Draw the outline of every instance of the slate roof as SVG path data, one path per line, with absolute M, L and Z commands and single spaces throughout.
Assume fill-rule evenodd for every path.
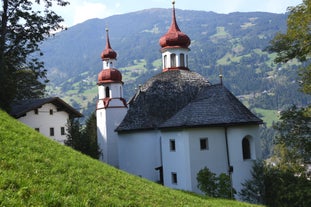
M 163 72 L 150 79 L 142 86 L 140 90 L 131 100 L 129 104 L 129 109 L 125 117 L 115 131 L 121 132 L 119 133 L 140 130 L 166 129 L 171 128 L 215 126 L 228 126 L 254 124 L 261 124 L 262 120 L 257 117 L 248 109 L 224 86 L 220 84 L 216 85 L 212 85 L 202 76 L 195 72 L 184 70 L 174 70 Z
M 257 117 L 247 108 L 223 85 L 219 84 L 220 85 L 214 85 L 207 87 L 200 91 L 196 98 L 189 103 L 189 104 L 179 111 L 173 116 L 160 125 L 159 128 L 168 128 L 191 127 L 214 126 L 229 126 L 236 125 L 257 124 L 261 124 L 262 120 Z
M 171 70 L 169 71 L 160 73 L 148 80 L 145 84 L 141 86 L 140 90 L 131 100 L 129 104 L 129 109 L 125 117 L 121 123 L 117 128 L 116 131 L 120 132 L 125 131 L 155 129 L 159 127 L 162 123 L 174 115 L 196 97 L 197 93 L 203 88 L 211 84 L 202 76 L 198 73 L 186 70 Z
M 51 97 L 47 98 L 37 99 L 24 100 L 14 104 L 11 107 L 11 111 L 10 113 L 12 117 L 18 118 L 22 116 L 26 113 L 37 108 L 39 108 L 43 105 L 47 103 L 51 103 L 55 105 L 59 111 L 65 111 L 72 117 L 82 117 L 83 115 L 68 104 L 58 97 Z

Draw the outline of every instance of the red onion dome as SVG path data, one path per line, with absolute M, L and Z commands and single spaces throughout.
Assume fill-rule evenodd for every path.
M 111 47 L 109 39 L 108 30 L 107 28 L 106 31 L 106 46 L 104 50 L 103 50 L 101 54 L 101 58 L 102 60 L 111 59 L 116 59 L 117 55 L 117 54 Z
M 159 43 L 162 48 L 171 47 L 175 47 L 188 48 L 189 44 L 190 46 L 191 41 L 190 39 L 185 33 L 181 32 L 176 21 L 175 12 L 174 1 L 173 3 L 173 7 L 172 22 L 170 27 L 167 33 L 160 38 Z
M 101 71 L 98 75 L 98 84 L 107 83 L 122 83 L 122 75 L 120 71 L 116 69 L 110 68 L 112 69 L 105 69 Z

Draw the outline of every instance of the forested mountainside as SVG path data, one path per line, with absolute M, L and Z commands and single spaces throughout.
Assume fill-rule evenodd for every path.
M 219 14 L 213 12 L 180 10 L 176 9 L 176 15 L 178 24 L 181 30 L 191 38 L 191 51 L 189 55 L 189 65 L 191 70 L 196 71 L 206 77 L 210 82 L 215 84 L 219 82 L 219 73 L 223 74 L 223 82 L 230 90 L 252 109 L 281 110 L 293 104 L 300 106 L 310 102 L 311 98 L 299 92 L 298 73 L 300 65 L 295 61 L 285 64 L 274 64 L 273 59 L 275 55 L 265 50 L 267 46 L 276 33 L 285 31 L 287 15 L 259 12 Z M 125 96 L 127 100 L 135 93 L 135 88 L 157 73 L 161 72 L 161 55 L 159 51 L 160 47 L 158 43 L 161 36 L 166 33 L 171 22 L 171 9 L 149 9 L 120 15 L 116 15 L 103 19 L 92 19 L 62 31 L 46 41 L 42 46 L 45 64 L 50 81 L 48 89 L 50 95 L 59 96 L 67 100 L 87 116 L 95 109 L 97 90 L 97 75 L 102 68 L 100 53 L 104 49 L 106 40 L 105 27 L 109 27 L 109 34 L 112 47 L 118 54 L 117 68 L 123 73 Z

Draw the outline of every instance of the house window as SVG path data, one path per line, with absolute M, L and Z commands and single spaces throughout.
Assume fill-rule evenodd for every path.
M 37 114 L 38 114 L 38 109 L 34 109 L 34 113 Z
M 201 138 L 200 141 L 200 150 L 208 150 L 208 138 Z
M 171 61 L 171 67 L 176 67 L 176 53 L 175 55 L 174 53 L 170 55 Z
M 54 128 L 52 126 L 50 129 L 50 136 L 54 136 Z
M 170 139 L 169 141 L 170 147 L 170 151 L 175 151 L 176 150 L 175 141 L 174 139 Z
M 171 178 L 172 184 L 177 184 L 177 173 L 176 172 L 172 172 L 171 174 Z
M 185 66 L 184 54 L 182 52 L 180 55 L 180 66 L 183 67 Z
M 36 131 L 39 132 L 40 132 L 40 129 L 39 128 L 35 128 Z
M 61 127 L 61 135 L 65 135 L 65 127 Z
M 50 115 L 53 115 L 53 109 L 50 109 L 49 111 Z
M 110 97 L 110 91 L 109 87 L 106 87 L 105 90 L 105 97 L 108 98 Z
M 250 142 L 248 137 L 244 137 L 242 141 L 242 149 L 243 157 L 244 161 L 246 159 L 251 159 L 251 153 L 250 146 Z

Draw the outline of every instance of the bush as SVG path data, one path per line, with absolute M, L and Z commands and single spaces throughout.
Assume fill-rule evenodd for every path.
M 226 173 L 222 173 L 218 176 L 214 173 L 210 171 L 207 167 L 205 167 L 199 171 L 197 175 L 198 187 L 204 194 L 211 197 L 215 197 L 233 199 L 236 192 L 232 187 L 231 184 L 230 176 L 225 174 Z

